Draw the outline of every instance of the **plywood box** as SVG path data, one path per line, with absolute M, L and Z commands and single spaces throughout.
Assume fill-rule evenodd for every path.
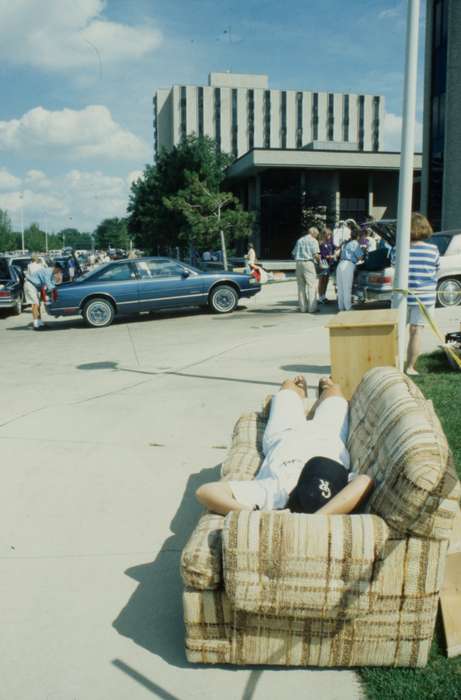
M 366 371 L 371 368 L 379 366 L 398 366 L 398 312 L 392 308 L 383 310 L 357 311 L 340 312 L 328 325 L 330 336 L 330 351 L 333 382 L 340 384 L 346 398 L 350 399 L 355 389 Z

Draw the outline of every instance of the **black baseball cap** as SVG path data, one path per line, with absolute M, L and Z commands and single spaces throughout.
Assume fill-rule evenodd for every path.
M 287 507 L 291 512 L 300 513 L 314 513 L 329 501 L 348 484 L 348 471 L 341 463 L 329 458 L 319 456 L 312 458 L 305 463 L 297 484 L 289 496 Z

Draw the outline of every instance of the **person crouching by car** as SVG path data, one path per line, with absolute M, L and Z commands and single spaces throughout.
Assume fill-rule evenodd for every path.
M 24 285 L 25 304 L 31 304 L 32 308 L 33 326 L 34 330 L 39 330 L 45 326 L 41 318 L 41 311 L 40 304 L 42 300 L 42 295 L 53 291 L 57 285 L 62 282 L 62 268 L 57 264 L 52 268 L 44 267 L 26 275 Z

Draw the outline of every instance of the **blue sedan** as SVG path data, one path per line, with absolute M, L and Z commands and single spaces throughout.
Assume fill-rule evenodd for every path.
M 146 257 L 132 260 L 126 259 L 108 263 L 84 274 L 71 283 L 61 285 L 57 289 L 57 295 L 47 308 L 49 314 L 56 317 L 81 314 L 90 327 L 104 327 L 110 325 L 116 316 L 163 309 L 173 309 L 191 306 L 208 306 L 215 313 L 223 314 L 232 312 L 237 306 L 240 298 L 248 298 L 260 291 L 260 285 L 252 276 L 231 272 L 203 272 L 176 260 L 164 257 Z

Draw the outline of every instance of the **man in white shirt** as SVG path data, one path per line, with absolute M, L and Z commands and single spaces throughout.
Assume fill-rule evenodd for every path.
M 350 229 L 348 225 L 343 221 L 339 221 L 333 232 L 333 240 L 335 248 L 339 249 L 343 243 L 349 240 L 350 236 Z
M 292 252 L 292 255 L 296 262 L 296 278 L 298 290 L 299 312 L 317 313 L 317 293 L 318 289 L 317 274 L 315 264 L 320 260 L 320 250 L 318 240 L 319 232 L 316 227 L 310 227 L 305 235 L 298 239 Z
M 272 398 L 269 420 L 263 438 L 263 452 L 265 457 L 260 469 L 254 480 L 217 482 L 201 486 L 196 492 L 197 500 L 210 510 L 224 515 L 231 511 L 283 509 L 287 507 L 294 512 L 350 512 L 358 503 L 371 487 L 371 479 L 365 475 L 356 476 L 350 484 L 350 460 L 346 445 L 348 433 L 348 404 L 339 387 L 327 378 L 320 384 L 321 394 L 312 411 L 314 415 L 311 420 L 306 420 L 303 401 L 307 394 L 305 380 L 300 376 L 283 383 L 280 392 Z

